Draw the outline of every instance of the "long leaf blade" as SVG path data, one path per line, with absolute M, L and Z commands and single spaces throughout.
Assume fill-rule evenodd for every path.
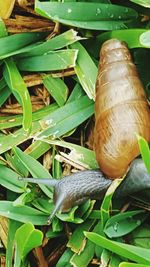
M 99 45 L 101 45 L 103 42 L 112 38 L 116 38 L 122 41 L 126 42 L 129 48 L 134 48 L 147 47 L 143 39 L 145 38 L 142 38 L 143 34 L 147 34 L 147 32 L 150 32 L 145 29 L 123 29 L 125 30 L 120 30 L 105 32 L 97 36 L 97 40 Z
M 93 101 L 89 100 L 88 96 L 84 96 L 80 98 L 80 99 L 67 104 L 54 112 L 49 116 L 48 116 L 40 122 L 43 128 L 46 128 L 36 137 L 40 138 L 50 136 L 54 139 L 57 138 L 70 131 L 79 125 L 84 121 L 90 117 L 94 112 Z
M 19 97 L 20 103 L 22 105 L 23 109 L 23 126 L 24 130 L 29 132 L 31 130 L 32 122 L 32 107 L 29 93 L 25 84 L 14 62 L 12 59 L 6 59 L 5 62 L 4 77 L 9 87 L 12 91 L 12 92 L 15 96 Z
M 19 69 L 23 71 L 36 71 L 34 72 L 44 71 L 61 70 L 74 67 L 75 65 L 76 60 L 77 56 L 77 50 L 69 49 L 65 50 L 55 51 L 50 52 L 46 55 L 31 57 L 23 58 L 19 60 L 18 64 L 17 64 Z
M 25 223 L 29 222 L 29 221 L 35 225 L 46 225 L 47 223 L 48 217 L 49 216 L 41 212 L 36 209 L 32 208 L 28 206 L 24 206 L 18 207 L 20 206 L 14 206 L 13 202 L 9 201 L 0 201 L 0 215 L 4 216 L 11 219 L 19 221 Z
M 95 64 L 86 50 L 79 42 L 76 43 L 70 46 L 79 51 L 75 68 L 74 68 L 78 78 L 83 88 L 90 99 L 95 99 L 95 89 L 96 79 L 98 71 L 96 66 Z
M 58 78 L 53 78 L 53 77 L 49 75 L 50 76 L 46 76 L 43 80 L 43 83 L 44 85 L 47 89 L 51 95 L 55 100 L 59 106 L 63 106 L 65 103 L 67 99 L 68 93 L 68 89 L 66 85 L 62 79 Z
M 69 30 L 51 39 L 39 44 L 37 44 L 26 52 L 22 53 L 21 52 L 21 57 L 33 56 L 37 56 L 42 55 L 61 48 L 66 47 L 71 44 L 77 41 L 82 39 L 82 37 L 77 36 L 77 32 L 72 29 Z
M 19 33 L 21 34 L 16 34 L 8 36 L 1 38 L 0 39 L 0 59 L 2 59 L 10 56 L 13 55 L 17 54 L 17 51 L 22 48 L 39 40 L 42 39 L 43 35 L 44 36 L 46 35 L 42 33 Z
M 108 4 L 96 3 L 76 2 L 66 3 L 68 2 L 63 3 L 49 2 L 41 2 L 37 0 L 35 7 L 36 12 L 43 16 L 65 24 L 73 26 L 87 29 L 104 30 L 109 30 L 122 28 L 126 28 L 125 23 L 129 22 L 137 18 L 137 14 L 135 10 L 128 8 L 120 6 Z
M 96 244 L 105 248 L 123 257 L 125 257 L 135 262 L 143 264 L 150 264 L 150 258 L 149 249 L 146 249 L 118 242 L 107 239 L 106 238 L 95 233 L 85 232 L 85 236 L 89 239 Z

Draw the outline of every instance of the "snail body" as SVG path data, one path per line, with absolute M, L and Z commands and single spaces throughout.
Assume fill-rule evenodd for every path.
M 100 53 L 100 61 L 96 87 L 95 116 L 95 128 L 94 137 L 96 158 L 102 171 L 109 177 L 114 178 L 118 178 L 124 175 L 133 159 L 135 159 L 139 154 L 139 149 L 136 134 L 143 136 L 148 142 L 150 139 L 150 113 L 143 86 L 138 76 L 136 67 L 132 61 L 130 53 L 125 44 L 115 39 L 110 39 L 103 44 Z
M 55 179 L 45 179 L 23 178 L 19 178 L 22 180 L 33 183 L 40 184 L 44 184 L 50 187 L 54 187 L 54 191 L 53 198 L 55 206 L 53 211 L 50 216 L 50 220 L 52 219 L 58 210 L 60 210 L 64 212 L 69 210 L 72 206 L 78 205 L 82 203 L 88 199 L 101 199 L 104 195 L 108 188 L 112 182 L 112 180 L 108 179 L 106 179 L 104 175 L 101 173 L 99 169 L 97 170 L 87 170 L 83 171 L 67 176 L 66 176 L 59 180 Z
M 39 184 L 44 184 L 50 187 L 54 187 L 54 202 L 55 206 L 49 218 L 48 222 L 50 222 L 55 215 L 58 210 L 60 210 L 64 212 L 69 210 L 70 208 L 74 206 L 82 203 L 88 199 L 100 199 L 102 198 L 113 181 L 107 177 L 98 169 L 96 170 L 87 170 L 83 171 L 67 176 L 66 176 L 59 180 L 53 179 L 45 179 L 23 178 L 19 178 L 23 181 Z M 131 163 L 130 169 L 125 178 L 121 184 L 117 189 L 114 196 L 118 198 L 123 196 L 124 197 L 131 194 L 150 188 L 150 175 L 147 171 L 144 162 L 140 159 L 136 159 Z

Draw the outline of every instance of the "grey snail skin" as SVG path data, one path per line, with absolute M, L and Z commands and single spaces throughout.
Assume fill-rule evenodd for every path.
M 126 174 L 125 178 L 115 192 L 115 197 L 122 197 L 150 188 L 150 176 L 142 159 L 134 159 L 140 154 L 136 134 L 143 136 L 148 141 L 150 141 L 150 113 L 145 93 L 137 72 L 136 67 L 132 61 L 130 53 L 126 45 L 122 42 L 116 39 L 110 39 L 103 44 L 100 53 L 100 61 L 96 85 L 95 118 L 94 143 L 96 158 L 101 169 L 83 171 L 64 177 L 61 180 L 49 179 L 20 178 L 25 181 L 39 184 L 41 183 L 54 188 L 54 199 L 55 207 L 49 218 L 49 223 L 55 215 L 58 210 L 66 211 L 75 205 L 80 204 L 88 199 L 101 199 L 115 178 L 119 178 Z
M 107 190 L 113 181 L 106 176 L 98 169 L 96 170 L 87 170 L 83 171 L 67 176 L 66 176 L 59 180 L 53 179 L 44 179 L 24 178 L 20 178 L 20 180 L 33 183 L 39 184 L 43 184 L 49 187 L 54 187 L 54 195 L 53 197 L 55 206 L 48 220 L 49 223 L 52 220 L 56 213 L 56 212 L 60 210 L 64 212 L 69 210 L 72 206 L 78 205 L 82 203 L 88 199 L 102 199 Z M 141 159 L 135 159 L 131 164 L 130 168 L 125 178 L 118 188 L 115 193 L 115 197 L 124 197 L 131 194 L 150 188 L 150 174 L 148 174 L 147 170 L 144 163 Z

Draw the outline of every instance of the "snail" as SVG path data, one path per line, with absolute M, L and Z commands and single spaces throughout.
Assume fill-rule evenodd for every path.
M 102 198 L 114 179 L 119 178 L 126 174 L 125 178 L 121 184 L 117 189 L 115 193 L 116 197 L 124 196 L 135 193 L 150 187 L 150 176 L 142 159 L 135 159 L 140 154 L 136 134 L 142 135 L 148 142 L 150 139 L 150 113 L 144 90 L 137 73 L 136 67 L 132 61 L 131 56 L 127 47 L 124 43 L 116 39 L 110 39 L 103 44 L 100 53 L 100 61 L 96 87 L 95 116 L 94 143 L 94 148 L 96 156 L 100 169 L 94 170 L 86 170 L 64 177 L 60 180 L 52 179 L 44 179 L 20 178 L 25 181 L 39 184 L 41 183 L 54 188 L 54 199 L 55 207 L 49 218 L 50 222 L 58 210 L 66 211 L 74 205 L 77 205 L 89 199 L 98 199 Z
M 111 39 L 103 44 L 100 54 L 100 63 L 96 86 L 95 117 L 96 120 L 94 137 L 95 141 L 95 151 L 97 160 L 100 166 L 101 171 L 105 173 L 108 177 L 115 178 L 123 176 L 126 172 L 130 163 L 140 154 L 136 134 L 143 136 L 148 141 L 150 141 L 150 113 L 144 89 L 137 72 L 136 67 L 132 61 L 130 53 L 125 43 L 115 39 Z

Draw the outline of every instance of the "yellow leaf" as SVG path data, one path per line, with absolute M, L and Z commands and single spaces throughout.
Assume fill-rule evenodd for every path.
M 9 18 L 12 12 L 15 2 L 15 0 L 0 0 L 0 17 L 4 19 L 5 19 Z

